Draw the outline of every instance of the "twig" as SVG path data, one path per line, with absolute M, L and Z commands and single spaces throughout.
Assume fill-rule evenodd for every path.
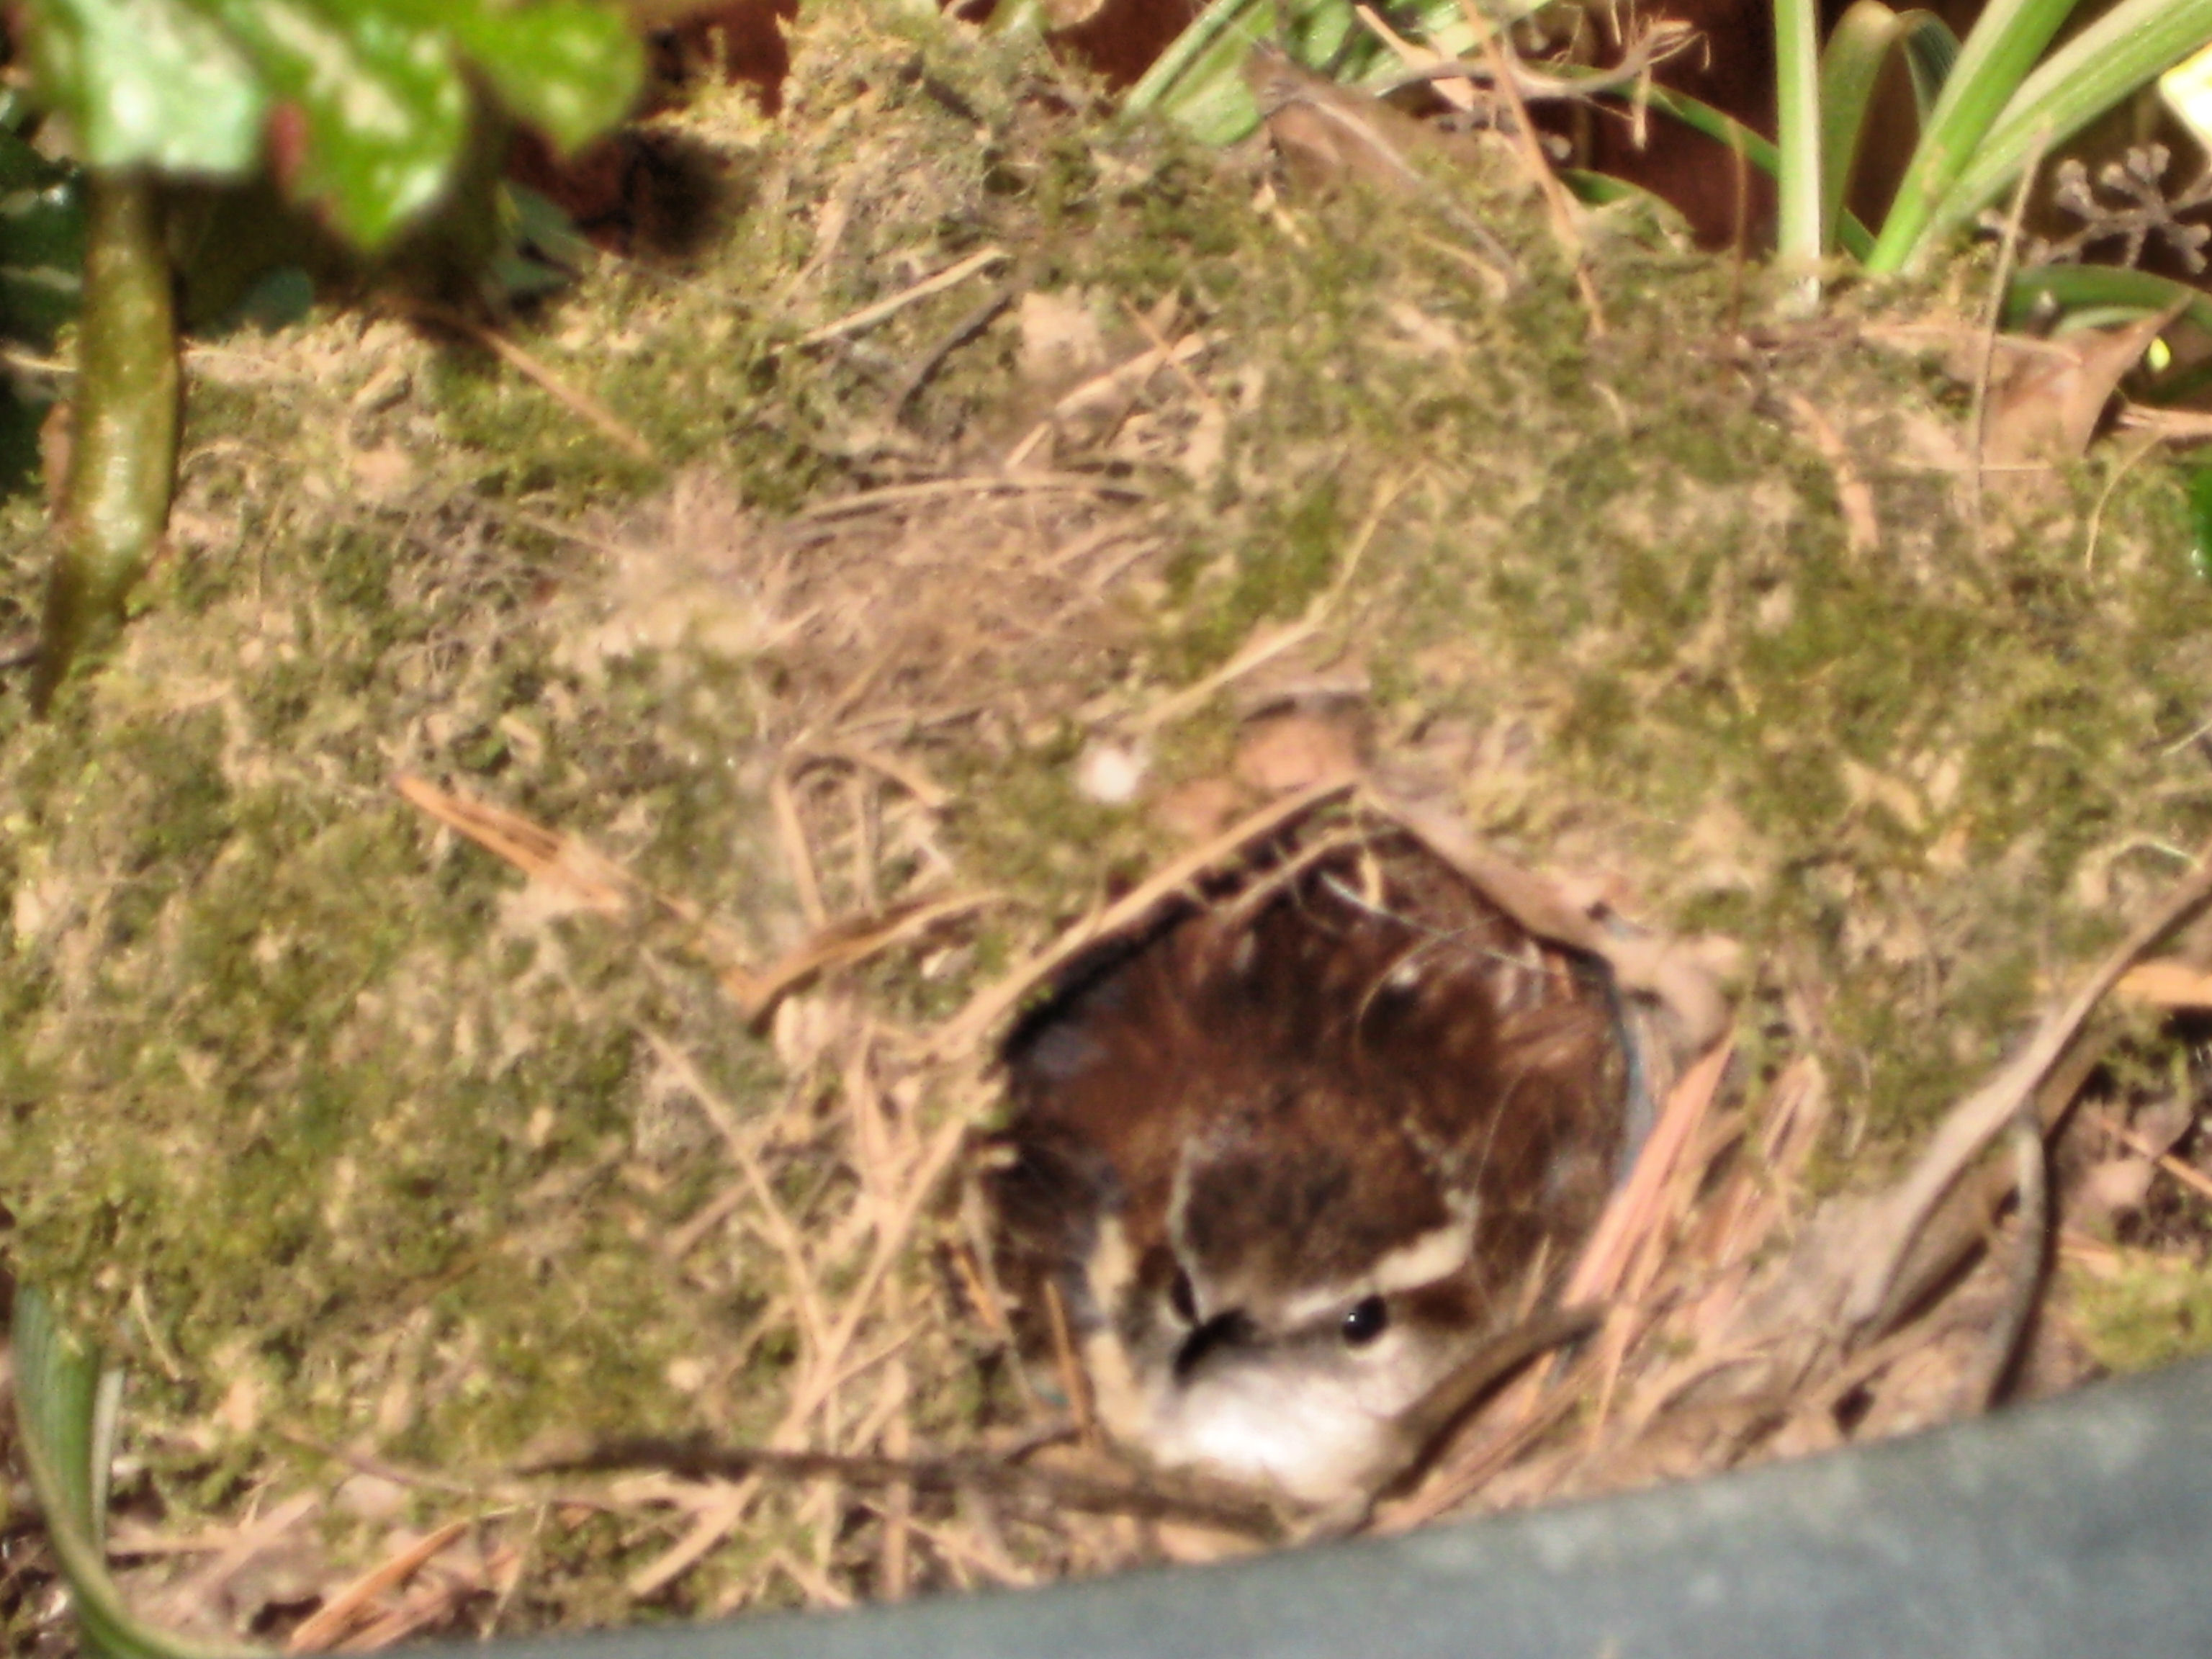
M 762 1481 L 754 1476 L 732 1486 L 716 1482 L 712 1501 L 696 1513 L 692 1525 L 677 1544 L 652 1562 L 631 1574 L 625 1582 L 625 1589 L 636 1599 L 652 1596 L 684 1575 L 735 1528 L 760 1488 Z
M 2050 1243 L 2051 1210 L 2047 1165 L 2042 1133 L 2032 1103 L 2024 1103 L 2012 1124 L 2021 1238 L 2008 1282 L 2004 1308 L 1983 1341 L 1982 1364 L 1968 1382 L 1967 1404 L 1973 1409 L 1990 1409 L 1998 1404 L 2017 1364 L 2043 1285 Z
M 976 274 L 1002 262 L 1009 257 L 1004 249 L 991 246 L 902 290 L 801 336 L 799 343 L 806 347 L 862 332 L 911 305 L 954 286 Z
M 753 1142 L 758 1136 L 747 1134 L 732 1109 L 702 1076 L 688 1055 L 658 1031 L 641 1026 L 637 1030 L 660 1063 L 672 1073 L 722 1138 L 732 1160 L 765 1218 L 763 1231 L 783 1261 L 807 1347 L 818 1355 L 827 1330 L 820 1296 L 820 1283 L 798 1227 L 777 1196 L 759 1161 Z
M 1910 1175 L 1879 1207 L 1865 1237 L 1860 1268 L 1852 1279 L 1844 1312 L 1851 1323 L 1861 1326 L 1882 1309 L 1901 1265 L 1936 1202 L 1995 1135 L 2000 1132 L 2072 1044 L 2087 1019 L 2129 968 L 2160 939 L 2212 902 L 2212 848 L 2208 848 L 2189 876 L 2101 963 L 2064 1008 L 2044 1023 L 2026 1050 L 1952 1110 Z
M 1426 83 L 1445 101 L 1461 112 L 1473 112 L 1478 101 L 1475 88 L 1479 77 L 1486 78 L 1490 71 L 1486 66 L 1454 62 L 1431 48 L 1415 45 L 1401 35 L 1368 4 L 1359 3 L 1353 8 L 1358 21 L 1399 56 L 1412 71 L 1374 89 L 1379 97 L 1406 86 Z
M 1517 289 L 1524 280 L 1519 261 L 1486 226 L 1464 212 L 1428 179 L 1414 161 L 1415 152 L 1435 141 L 1435 135 L 1421 123 L 1375 98 L 1340 87 L 1328 78 L 1304 70 L 1276 49 L 1262 46 L 1248 58 L 1244 75 L 1279 153 L 1308 152 L 1331 173 L 1344 170 L 1394 192 L 1418 197 L 1437 208 L 1479 251 L 1502 292 Z M 1294 228 L 1284 223 L 1287 235 L 1303 244 Z
M 2100 491 L 2087 526 L 2082 566 L 2085 575 L 2094 571 L 2106 511 L 2116 490 L 2135 468 L 2164 441 L 2164 434 L 2153 430 L 2124 455 Z M 2119 418 L 2122 425 L 2130 425 L 2124 409 Z
M 491 803 L 448 792 L 410 774 L 397 774 L 392 778 L 392 789 L 410 805 L 579 906 L 611 919 L 623 920 L 633 915 L 635 900 L 656 898 L 621 868 L 577 838 L 565 836 Z
M 1171 301 L 1158 322 L 1125 297 L 1121 301 L 1122 310 L 1155 349 L 1170 353 L 1166 362 L 1192 395 L 1202 406 L 1218 414 L 1222 412 L 1219 402 L 1188 367 L 1188 354 L 1176 352 L 1177 343 L 1170 341 L 1164 331 L 1176 319 L 1176 310 Z
M 252 1520 L 235 1534 L 222 1553 L 212 1562 L 191 1576 L 181 1588 L 181 1599 L 200 1606 L 213 1601 L 226 1584 L 252 1559 L 322 1508 L 321 1499 L 313 1493 L 296 1493 L 269 1512 Z
M 1577 285 L 1588 311 L 1592 337 L 1602 337 L 1608 332 L 1604 307 L 1589 270 L 1585 249 L 1577 222 L 1575 208 L 1543 152 L 1512 68 L 1514 56 L 1498 32 L 1473 0 L 1461 0 L 1462 10 L 1476 33 L 1499 88 L 1515 119 L 1516 138 L 1534 185 L 1545 200 L 1554 234 L 1572 267 Z
M 1085 1448 L 1096 1451 L 1103 1446 L 1089 1374 L 1078 1354 L 1066 1312 L 1065 1299 L 1056 1279 L 1048 1277 L 1043 1280 L 1042 1291 L 1055 1367 L 1061 1386 L 1072 1406 L 1078 1439 Z
M 665 465 L 647 441 L 596 398 L 564 381 L 549 366 L 504 334 L 449 308 L 422 301 L 410 302 L 407 309 L 416 319 L 459 333 L 495 354 L 636 459 L 658 469 Z
M 1142 488 L 1109 478 L 1080 473 L 1026 472 L 955 477 L 886 486 L 837 497 L 803 509 L 793 515 L 792 524 L 820 523 L 896 507 L 966 495 L 1091 494 L 1107 499 L 1135 501 L 1146 498 Z
M 2151 1162 L 2155 1167 L 2202 1198 L 2212 1200 L 2212 1178 L 2169 1152 L 2161 1152 L 2156 1146 L 2109 1114 L 2098 1111 L 2093 1117 L 2100 1127 L 2132 1151 Z
M 1012 283 L 1004 284 L 955 324 L 946 335 L 909 370 L 890 403 L 893 422 L 903 423 L 921 392 L 956 351 L 981 336 L 987 328 L 1013 303 L 1017 290 Z
M 890 1488 L 881 1508 L 883 1539 L 878 1559 L 882 1600 L 894 1601 L 905 1600 L 911 1591 L 911 1547 L 914 1490 L 910 1483 L 900 1481 Z M 886 1454 L 895 1461 L 908 1461 L 913 1449 L 909 1376 L 903 1360 L 893 1361 L 886 1379 L 886 1393 L 896 1403 L 895 1413 L 883 1433 Z
M 1598 1328 L 1602 1314 L 1593 1305 L 1555 1307 L 1535 1312 L 1484 1342 L 1407 1412 L 1405 1425 L 1419 1444 L 1416 1464 L 1433 1451 L 1438 1440 L 1456 1425 L 1474 1404 L 1511 1374 L 1539 1357 L 1579 1340 Z
M 725 989 L 738 1005 L 748 1026 L 757 1029 L 787 995 L 828 971 L 852 967 L 927 934 L 950 921 L 969 915 L 1000 902 L 1000 895 L 979 891 L 903 902 L 884 909 L 823 924 L 797 946 L 762 971 L 725 970 L 720 979 Z
M 1847 547 L 1851 553 L 1863 556 L 1880 548 L 1880 527 L 1874 495 L 1856 467 L 1847 445 L 1818 406 L 1802 394 L 1793 391 L 1785 394 L 1784 400 L 1798 426 L 1829 465 L 1845 526 Z
M 1984 481 L 1989 389 L 2001 319 L 2015 260 L 2026 207 L 2043 157 L 2045 143 L 2039 139 L 2023 171 L 2008 211 L 1981 331 L 1979 356 L 1972 387 L 1970 426 L 1972 440 L 1972 465 L 1968 469 L 1970 518 L 1978 559 L 1984 554 Z
M 280 1426 L 275 1431 L 277 1438 L 313 1455 L 368 1475 L 400 1485 L 483 1502 L 511 1503 L 534 1501 L 529 1489 L 510 1480 L 476 1479 L 413 1468 L 362 1451 L 326 1443 L 301 1431 Z M 614 1507 L 605 1494 L 565 1492 L 552 1496 L 550 1500 L 597 1509 Z M 535 1499 L 546 1499 L 549 1495 L 540 1492 Z
M 836 1371 L 886 1273 L 901 1255 L 920 1213 L 966 1139 L 968 1124 L 962 1114 L 950 1115 L 925 1150 L 898 1206 L 878 1226 L 875 1249 L 857 1281 L 847 1293 L 844 1308 L 824 1346 L 820 1369 L 798 1389 L 775 1438 L 797 1432 L 835 1389 L 841 1379 Z
M 830 918 L 811 850 L 798 807 L 794 782 L 800 767 L 794 757 L 787 754 L 769 783 L 770 807 L 786 863 L 802 913 L 811 929 L 817 933 L 829 925 Z
M 1858 1334 L 1861 1341 L 1905 1325 L 1989 1238 L 2002 1206 L 2014 1191 L 2014 1174 L 2001 1164 L 1992 1164 L 1976 1172 L 1974 1178 L 1958 1183 L 1933 1212 L 1900 1268 L 1882 1308 Z M 2093 1073 L 2104 1063 L 2110 1046 L 2109 1036 L 2099 1034 L 2076 1041 L 2063 1060 L 2036 1089 L 2037 1115 L 2045 1138 L 2057 1134 Z
M 1378 1516 L 1370 1529 L 1383 1534 L 1398 1534 L 1422 1525 L 1465 1501 L 1553 1428 L 1581 1401 L 1580 1389 L 1560 1386 L 1533 1403 L 1528 1418 L 1500 1438 L 1475 1450 L 1466 1461 L 1444 1464 L 1433 1481 L 1398 1506 Z
M 1660 1222 L 1659 1203 L 1698 1124 L 1702 1122 L 1733 1053 L 1733 1044 L 1723 1042 L 1704 1056 L 1677 1083 L 1653 1132 L 1647 1139 L 1630 1176 L 1610 1200 L 1561 1296 L 1568 1304 L 1607 1298 L 1618 1291 Z
M 928 1051 L 939 1060 L 970 1051 L 1035 988 L 1094 942 L 1133 925 L 1204 872 L 1290 825 L 1320 806 L 1350 793 L 1354 781 L 1349 778 L 1324 781 L 1260 810 L 1164 868 L 1114 903 L 1064 931 L 1055 940 L 994 984 L 977 993 L 932 1039 Z
M 1030 455 L 1054 432 L 1060 422 L 1085 409 L 1120 398 L 1137 397 L 1155 372 L 1164 366 L 1178 368 L 1216 343 L 1212 337 L 1194 331 L 1171 343 L 1160 343 L 1083 383 L 1058 399 L 1044 419 L 1036 423 L 1007 453 L 1000 464 L 1007 473 L 1018 472 Z
M 1504 85 L 1509 85 L 1524 101 L 1554 101 L 1591 99 L 1642 82 L 1654 68 L 1687 49 L 1696 39 L 1694 29 L 1674 19 L 1660 19 L 1650 25 L 1638 39 L 1625 45 L 1620 62 L 1610 69 L 1571 76 L 1547 76 L 1530 70 L 1516 58 L 1510 60 Z M 1493 59 L 1480 62 L 1436 57 L 1426 62 L 1409 61 L 1409 69 L 1373 88 L 1382 95 L 1414 85 L 1451 81 L 1495 82 L 1499 68 Z M 1409 57 L 1409 47 L 1364 5 L 1357 9 L 1362 21 L 1404 58 Z
M 653 913 L 684 929 L 684 949 L 711 965 L 725 989 L 756 1019 L 795 982 L 788 957 L 763 976 L 744 965 L 744 948 L 727 930 L 708 919 L 688 902 L 647 886 L 578 837 L 562 834 L 490 803 L 443 790 L 419 777 L 400 773 L 392 778 L 393 789 L 411 805 L 567 899 L 599 915 L 618 921 L 633 921 L 641 911 Z
M 345 1633 L 368 1603 L 399 1585 L 467 1531 L 472 1522 L 462 1520 L 449 1522 L 403 1549 L 345 1586 L 293 1631 L 284 1647 L 288 1655 L 323 1651 Z
M 1170 1480 L 1120 1480 L 1061 1469 L 1011 1463 L 970 1453 L 906 1458 L 752 1447 L 717 1447 L 701 1439 L 639 1437 L 611 1443 L 582 1457 L 547 1462 L 519 1472 L 526 1475 L 653 1469 L 695 1480 L 729 1480 L 757 1476 L 797 1483 L 828 1479 L 873 1491 L 899 1487 L 939 1492 L 968 1490 L 1043 1498 L 1064 1507 L 1088 1512 L 1194 1522 L 1268 1539 L 1281 1535 L 1281 1517 L 1271 1505 L 1217 1483 Z

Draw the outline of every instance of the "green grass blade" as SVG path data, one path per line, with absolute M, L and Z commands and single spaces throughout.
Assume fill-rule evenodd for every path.
M 1779 173 L 1779 153 L 1774 143 L 1740 121 L 1686 94 L 1656 85 L 1647 89 L 1650 106 L 1725 146 L 1741 150 L 1748 161 L 1772 177 Z
M 1370 62 L 1386 56 L 1380 42 L 1362 28 L 1348 0 L 1214 0 L 1174 41 L 1125 96 L 1125 109 L 1163 113 L 1206 143 L 1233 143 L 1255 130 L 1261 115 L 1241 72 L 1253 46 L 1272 40 L 1307 67 L 1322 67 L 1355 81 Z
M 2016 276 L 2008 291 L 2004 319 L 2007 326 L 2018 326 L 2029 319 L 2039 302 L 2047 296 L 2066 310 L 2112 309 L 2144 315 L 2160 313 L 2179 301 L 2187 307 L 2182 314 L 2198 328 L 2212 334 L 2212 295 L 2178 280 L 2141 270 L 2094 266 L 2063 264 L 2041 267 Z
M 1903 42 L 1912 81 L 1917 113 L 1923 127 L 1927 123 L 1962 53 L 1961 43 L 1946 23 L 1934 13 L 1917 9 L 1900 15 L 1906 27 Z
M 48 1537 L 70 1588 L 86 1651 L 109 1659 L 239 1659 L 257 1650 L 191 1642 L 149 1627 L 128 1610 L 106 1565 L 103 1547 L 105 1437 L 94 1430 L 101 1386 L 98 1360 L 60 1329 L 43 1294 L 27 1285 L 16 1292 L 11 1335 L 15 1388 L 26 1464 L 45 1516 Z
M 2073 8 L 2074 0 L 1992 0 L 1969 35 L 1936 104 L 1866 265 L 1872 273 L 1894 273 L 1917 259 L 1927 245 L 1933 215 L 1982 147 L 1984 140 Z M 2172 0 L 2148 0 L 2152 5 L 2171 4 Z
M 1818 301 L 1817 265 L 1826 245 L 1823 232 L 1824 179 L 1821 94 L 1818 42 L 1819 21 L 1815 0 L 1774 0 L 1778 88 L 1778 214 L 1776 254 L 1786 270 L 1804 284 L 1799 302 L 1808 305 Z
M 1661 208 L 1671 208 L 1663 197 L 1642 186 L 1607 173 L 1564 167 L 1557 171 L 1560 180 L 1577 201 L 1591 207 L 1605 207 L 1625 202 L 1639 201 Z
M 1273 37 L 1275 13 L 1273 0 L 1214 0 L 1175 40 L 1124 97 L 1124 108 L 1132 112 L 1155 111 L 1172 118 L 1205 143 L 1227 145 L 1253 131 L 1260 114 L 1241 74 L 1243 61 L 1254 46 Z
M 1124 96 L 1125 109 L 1163 113 L 1206 143 L 1229 144 L 1247 137 L 1259 124 L 1260 112 L 1243 78 L 1242 69 L 1253 46 L 1273 40 L 1300 63 L 1351 84 L 1388 82 L 1402 72 L 1404 64 L 1358 21 L 1352 0 L 1212 0 Z M 1478 39 L 1458 0 L 1421 0 L 1400 23 L 1416 40 L 1447 58 L 1462 58 L 1477 50 Z M 1487 9 L 1502 22 L 1535 10 L 1537 0 L 1506 0 Z
M 2037 153 L 2056 147 L 2212 39 L 2212 0 L 2123 0 L 2062 47 L 2023 82 L 1929 216 L 1926 237 L 1939 237 L 1956 229 L 2006 190 Z
M 1893 48 L 1902 48 L 1912 77 L 1917 115 L 1925 122 L 1960 52 L 1957 39 L 1938 16 L 1922 9 L 1898 13 L 1879 0 L 1858 0 L 1837 23 L 1822 56 L 1820 86 L 1824 248 L 1832 252 L 1846 195 L 1858 156 L 1867 117 L 1883 68 Z
M 1822 137 L 1821 218 L 1824 227 L 1835 226 L 1857 157 L 1868 110 L 1882 67 L 1900 32 L 1899 15 L 1881 0 L 1857 0 L 1837 23 L 1821 58 L 1820 97 Z M 1824 242 L 1824 250 L 1832 246 L 1832 236 Z

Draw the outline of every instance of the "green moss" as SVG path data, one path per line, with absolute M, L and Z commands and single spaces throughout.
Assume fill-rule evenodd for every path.
M 2068 1279 L 2069 1305 L 2094 1358 L 2109 1369 L 2119 1372 L 2142 1371 L 2212 1350 L 2212 1274 L 2200 1263 L 2130 1251 L 2110 1278 L 2074 1273 Z
M 1799 392 L 1871 452 L 1884 415 L 1932 416 L 1923 374 L 1821 330 L 1741 370 L 1724 274 L 1664 249 L 1606 240 L 1593 271 L 1613 325 L 1601 339 L 1530 204 L 1476 180 L 1454 194 L 1512 246 L 1528 277 L 1503 301 L 1468 269 L 1437 206 L 1362 196 L 1262 216 L 1248 173 L 1147 127 L 1096 119 L 1091 93 L 1010 40 L 959 41 L 902 11 L 824 8 L 785 125 L 708 101 L 693 117 L 733 173 L 721 234 L 680 271 L 605 270 L 518 333 L 551 371 L 737 497 L 723 550 L 674 540 L 700 605 L 755 602 L 776 625 L 908 602 L 902 577 L 836 568 L 817 543 L 769 541 L 786 515 L 834 495 L 990 470 L 1036 410 L 1005 321 L 939 356 L 997 284 L 1083 295 L 1114 325 L 1171 300 L 1207 352 L 1131 403 L 1129 420 L 1218 417 L 1219 459 L 1187 477 L 1110 453 L 1066 461 L 1137 490 L 1151 556 L 1122 574 L 1093 634 L 976 667 L 950 696 L 887 688 L 847 733 L 848 660 L 810 690 L 776 650 L 598 641 L 636 580 L 624 552 L 665 483 L 541 388 L 490 361 L 329 318 L 234 371 L 210 355 L 193 393 L 182 523 L 208 538 L 159 573 L 121 649 L 40 726 L 0 702 L 0 1097 L 12 1268 L 63 1291 L 99 1328 L 143 1331 L 187 1379 L 158 1399 L 198 1418 L 241 1375 L 259 1380 L 269 1419 L 468 1468 L 567 1434 L 769 1432 L 799 1346 L 775 1251 L 747 1232 L 672 1261 L 661 1247 L 732 1178 L 717 1133 L 661 1069 L 667 1044 L 748 1124 L 781 1112 L 770 1185 L 794 1212 L 851 1188 L 825 1124 L 842 1110 L 827 1068 L 743 1031 L 683 925 L 563 905 L 391 793 L 399 772 L 574 837 L 770 961 L 805 934 L 769 790 L 793 752 L 839 737 L 912 762 L 948 797 L 870 849 L 882 891 L 921 867 L 1000 900 L 972 928 L 845 980 L 883 1022 L 924 1027 L 993 982 L 1052 927 L 1157 869 L 1169 848 L 1144 811 L 1086 799 L 1072 778 L 1085 744 L 1218 669 L 1264 628 L 1316 617 L 1302 668 L 1366 672 L 1389 759 L 1457 731 L 1429 760 L 1487 835 L 1536 861 L 1616 874 L 1656 925 L 1728 933 L 1747 946 L 1747 1054 L 1770 1070 L 1810 1048 L 1824 1060 L 1869 1180 L 2065 988 L 2212 824 L 2212 787 L 2186 750 L 2212 663 L 2212 589 L 2193 574 L 2175 481 L 2099 456 L 2075 482 L 2074 523 L 2106 494 L 2100 541 L 1969 526 L 1942 478 L 1870 466 L 1883 544 L 1850 550 L 1829 469 L 1775 412 Z M 599 1520 L 546 1529 L 517 1621 L 635 1614 L 614 1585 L 669 1540 Z M 1154 777 L 1180 782 L 1229 771 L 1237 729 L 1227 697 L 1152 734 Z M 1008 264 L 834 343 L 804 337 L 990 244 Z M 994 1408 L 994 1385 L 949 1359 L 917 1409 L 923 1432 L 955 1444 Z M 0 509 L 0 614 L 29 615 L 34 514 Z M 228 1502 L 252 1456 L 230 1447 L 173 1470 L 179 1505 Z M 701 1607 L 778 1543 L 778 1511 L 678 1599 Z M 2166 1285 L 2112 1327 L 2203 1321 L 2198 1292 Z M 822 853 L 836 909 L 857 857 L 849 840 Z M 1348 555 L 1386 481 L 1395 491 L 1352 568 Z

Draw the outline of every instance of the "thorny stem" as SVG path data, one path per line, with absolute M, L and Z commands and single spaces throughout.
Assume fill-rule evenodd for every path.
M 145 172 L 94 170 L 87 180 L 88 233 L 73 438 L 59 516 L 59 539 L 50 579 L 32 702 L 42 713 L 76 658 L 111 638 L 122 621 L 125 601 L 165 528 L 173 483 L 179 421 L 179 378 L 171 281 L 155 184 Z

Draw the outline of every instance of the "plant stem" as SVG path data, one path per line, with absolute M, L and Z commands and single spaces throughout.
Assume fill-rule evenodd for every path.
M 92 170 L 87 179 L 87 243 L 73 435 L 33 693 L 33 706 L 43 713 L 76 657 L 110 639 L 121 623 L 125 599 L 165 527 L 173 485 L 179 418 L 179 379 L 170 270 L 162 238 L 161 205 L 150 173 L 134 170 Z
M 1820 292 L 1818 266 L 1825 248 L 1821 144 L 1822 138 L 1818 59 L 1818 17 L 1812 0 L 1774 0 L 1777 71 L 1777 125 L 1779 155 L 1778 261 L 1793 282 L 1795 304 L 1808 313 L 1817 305 Z

